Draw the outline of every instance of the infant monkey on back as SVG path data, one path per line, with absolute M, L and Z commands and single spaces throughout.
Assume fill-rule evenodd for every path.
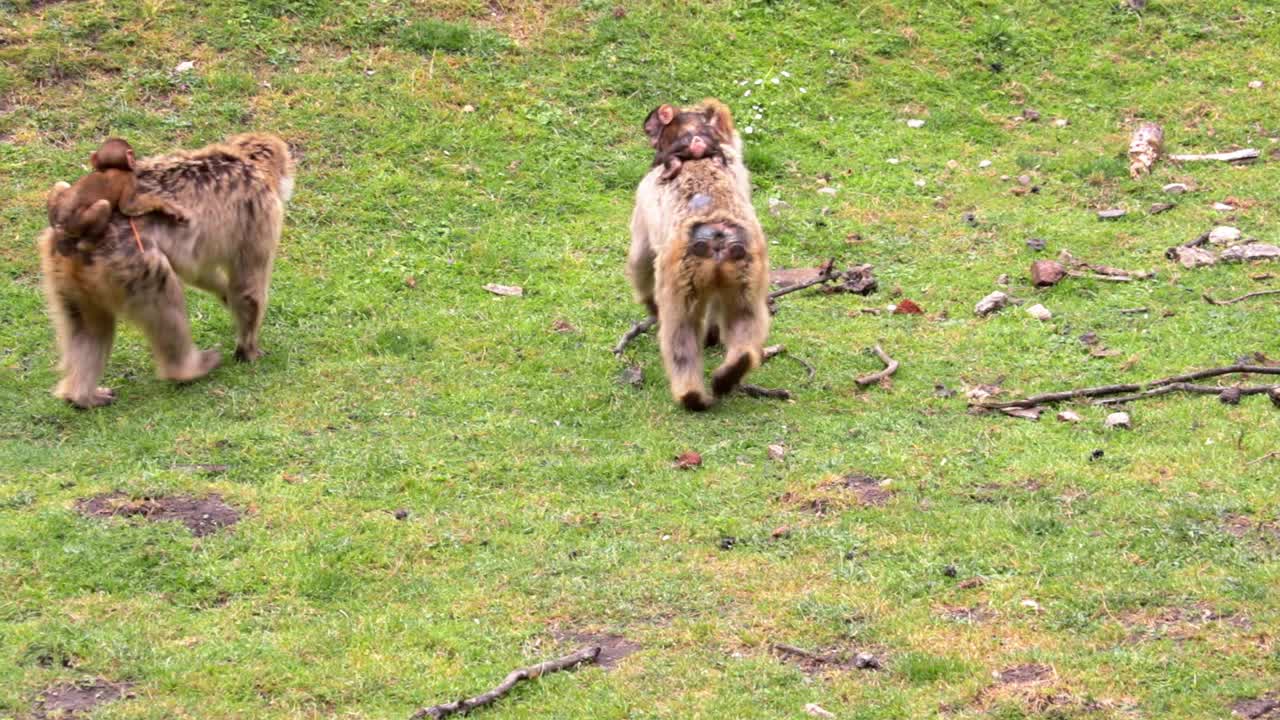
M 106 229 L 114 210 L 128 216 L 137 216 L 152 212 L 162 212 L 181 222 L 187 222 L 188 214 L 183 208 L 165 198 L 137 191 L 135 184 L 135 159 L 132 147 L 124 139 L 112 138 L 102 144 L 89 158 L 94 171 L 82 177 L 75 184 L 50 193 L 48 200 L 48 221 L 55 234 L 55 246 L 62 254 L 69 254 L 83 243 L 92 244 L 99 240 Z
M 716 132 L 709 122 L 715 117 L 715 109 L 678 111 L 670 105 L 663 105 L 653 111 L 646 120 L 644 126 L 651 139 L 651 144 L 655 149 L 654 167 L 662 165 L 665 169 L 660 179 L 665 182 L 677 177 L 685 160 L 716 159 L 723 167 L 728 166 Z

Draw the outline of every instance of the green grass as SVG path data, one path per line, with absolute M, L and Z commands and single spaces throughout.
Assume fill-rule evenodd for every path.
M 1132 406 L 1132 431 L 1104 431 L 1104 410 L 1081 405 L 1082 425 L 967 414 L 964 400 L 934 390 L 997 382 L 1011 394 L 1150 378 L 1277 348 L 1277 305 L 1266 299 L 1213 308 L 1199 294 L 1235 295 L 1269 286 L 1249 276 L 1279 268 L 1226 266 L 1187 271 L 1163 259 L 1163 250 L 1225 221 L 1275 243 L 1280 123 L 1280 11 L 1269 2 L 1153 0 L 1141 17 L 1111 1 L 620 3 L 328 0 L 54 2 L 0 1 L 0 277 L 0 718 L 23 717 L 43 687 L 94 675 L 136 683 L 137 698 L 101 707 L 98 718 L 407 718 L 415 708 L 487 689 L 512 668 L 568 650 L 552 629 L 618 632 L 643 646 L 617 668 L 547 676 L 482 713 L 485 718 L 802 718 L 810 701 L 847 718 L 957 717 L 1225 718 L 1233 702 L 1277 689 L 1280 676 L 1280 540 L 1226 533 L 1227 515 L 1274 523 L 1280 510 L 1280 460 L 1251 462 L 1277 448 L 1280 415 L 1265 399 L 1161 398 Z M 143 155 L 199 145 L 248 128 L 277 131 L 301 149 L 299 179 L 275 272 L 261 364 L 226 366 L 187 388 L 160 383 L 138 332 L 120 336 L 105 378 L 121 399 L 110 409 L 77 413 L 51 398 L 55 359 L 33 252 L 48 187 L 81 174 L 86 156 L 106 134 L 126 135 Z M 883 288 L 871 298 L 801 294 L 783 299 L 770 338 L 817 368 L 815 381 L 785 357 L 761 369 L 754 382 L 793 389 L 791 404 L 734 397 L 707 415 L 687 415 L 670 402 L 652 336 L 637 341 L 627 357 L 645 368 L 642 388 L 620 385 L 610 346 L 639 313 L 622 276 L 632 193 L 650 158 L 639 125 L 652 106 L 710 95 L 729 101 L 742 129 L 774 267 L 872 262 Z M 138 495 L 216 492 L 248 513 L 234 529 L 196 539 L 179 525 L 81 518 L 75 500 L 114 489 Z M 1162 164 L 1143 182 L 1128 180 L 1123 155 L 1132 118 L 1162 122 L 1168 146 L 1188 153 L 1252 145 L 1265 155 L 1251 167 Z M 1064 249 L 1096 263 L 1159 271 L 1155 281 L 1029 287 L 1028 263 Z M 769 653 L 770 643 L 874 650 L 886 668 L 807 678 Z M 231 320 L 212 298 L 190 292 L 191 323 L 200 345 L 232 350 Z M 971 308 L 1007 272 L 1014 296 L 1047 304 L 1055 318 L 1042 324 L 1016 308 L 979 320 Z M 890 479 L 891 501 L 865 509 L 823 484 L 854 470 Z M 864 349 L 879 342 L 903 363 L 890 388 L 856 389 L 852 379 L 879 366 Z M 1028 662 L 1053 666 L 1046 686 L 993 688 L 992 672 Z M 1195 185 L 1171 213 L 1144 215 L 1173 180 Z M 894 301 L 897 289 L 926 308 L 924 317 L 862 314 Z M 1231 618 L 1160 626 L 1159 617 L 1198 606 Z M 1091 331 L 1120 355 L 1093 359 L 1077 337 Z M 1228 220 L 1209 206 L 1230 195 L 1255 202 Z M 481 289 L 486 282 L 523 285 L 525 298 L 497 298 Z M 690 448 L 703 454 L 701 469 L 674 470 L 672 458 Z M 953 622 L 945 607 L 988 609 L 983 622 Z M 1009 189 L 1027 173 L 1043 191 L 1019 198 Z M 1102 224 L 1093 211 L 1116 205 L 1131 214 Z M 181 465 L 226 464 L 224 474 L 192 474 Z M 1041 112 L 1040 123 L 1014 122 L 1025 106 Z M 823 516 L 805 510 L 810 499 L 832 504 Z M 1029 236 L 1047 240 L 1044 255 L 1026 249 Z M 772 216 L 769 197 L 791 206 Z

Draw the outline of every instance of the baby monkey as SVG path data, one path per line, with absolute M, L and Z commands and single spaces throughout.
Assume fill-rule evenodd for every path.
M 133 148 L 124 139 L 112 138 L 104 142 L 89 158 L 94 172 L 84 176 L 71 186 L 52 192 L 48 200 L 49 223 L 55 233 L 55 241 L 60 251 L 68 253 L 82 240 L 97 240 L 105 231 L 114 209 L 127 216 L 137 216 L 152 212 L 162 212 L 181 222 L 188 222 L 188 213 L 180 206 L 162 197 L 138 192 L 135 186 L 135 161 Z
M 677 111 L 672 105 L 663 105 L 651 112 L 645 122 L 644 127 L 656 152 L 653 165 L 666 168 L 659 179 L 664 182 L 677 177 L 685 161 L 715 158 L 723 167 L 728 166 L 720 144 L 725 140 L 710 121 L 715 115 L 714 109 Z

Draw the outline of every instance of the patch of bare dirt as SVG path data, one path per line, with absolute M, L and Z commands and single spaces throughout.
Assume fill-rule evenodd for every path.
M 1265 696 L 1251 699 L 1242 699 L 1232 705 L 1232 714 L 1247 720 L 1275 720 L 1280 718 L 1280 700 L 1276 694 L 1270 693 Z
M 89 681 L 54 685 L 42 692 L 34 704 L 32 711 L 32 717 L 38 720 L 66 719 L 86 716 L 98 706 L 123 698 L 132 697 L 131 683 L 112 683 L 99 678 Z
M 1272 544 L 1280 542 L 1280 523 L 1257 520 L 1244 515 L 1236 514 L 1229 514 L 1224 517 L 1221 527 L 1223 531 L 1238 539 L 1248 539 L 1259 540 L 1267 544 Z
M 1249 618 L 1229 612 L 1222 612 L 1203 602 L 1190 605 L 1136 610 L 1125 613 L 1118 620 L 1131 631 L 1128 641 L 1137 642 L 1153 639 L 1166 638 L 1177 640 L 1184 640 L 1199 636 L 1208 628 L 1217 625 L 1226 625 L 1239 629 L 1248 629 L 1253 625 Z
M 860 473 L 852 473 L 836 480 L 825 483 L 822 487 L 840 489 L 852 492 L 861 506 L 880 506 L 886 504 L 893 494 L 887 487 L 885 481 Z
M 640 645 L 618 634 L 580 631 L 556 630 L 551 634 L 557 642 L 573 644 L 580 646 L 599 646 L 601 651 L 597 658 L 596 664 L 605 669 L 615 668 L 621 660 L 641 649 Z
M 973 606 L 942 606 L 937 610 L 937 614 L 944 619 L 954 622 L 962 623 L 977 624 L 988 622 L 996 618 L 998 614 L 994 609 L 984 605 L 975 605 Z
M 97 517 L 140 516 L 149 521 L 177 521 L 182 523 L 197 537 L 207 535 L 238 522 L 241 513 L 224 502 L 218 494 L 212 494 L 203 498 L 181 495 L 156 498 L 133 499 L 123 493 L 107 493 L 78 501 L 76 507 L 83 514 Z
M 995 503 L 1004 501 L 1022 493 L 1035 493 L 1042 489 L 1042 485 L 1037 481 L 1029 479 L 1021 482 L 1011 483 L 1001 483 L 995 482 L 978 485 L 970 489 L 968 496 L 971 500 L 981 503 Z
M 995 677 L 1000 685 L 1021 685 L 1035 683 L 1043 683 L 1051 680 L 1056 676 L 1053 668 L 1047 665 L 1034 663 L 1014 666 L 996 672 Z

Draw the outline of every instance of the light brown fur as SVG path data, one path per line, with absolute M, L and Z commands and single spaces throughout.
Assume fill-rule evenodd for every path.
M 660 320 L 658 338 L 673 397 L 690 411 L 710 408 L 713 398 L 706 391 L 703 377 L 702 340 L 707 335 L 718 335 L 726 349 L 725 361 L 713 374 L 714 395 L 728 394 L 749 371 L 760 365 L 770 320 L 768 308 L 768 266 L 766 240 L 751 203 L 749 175 L 741 159 L 742 141 L 734 130 L 728 108 L 715 100 L 706 100 L 698 108 L 714 108 L 715 122 L 729 140 L 721 144 L 725 163 L 709 158 L 684 162 L 677 176 L 664 182 L 662 165 L 651 169 L 639 185 L 631 224 L 632 241 L 627 270 L 637 298 Z M 740 258 L 731 254 L 734 243 L 741 244 Z M 710 238 L 713 231 L 723 231 L 727 235 Z M 706 244 L 698 248 L 700 236 Z
M 111 403 L 115 394 L 97 386 L 110 351 L 117 316 L 138 324 L 150 341 L 160 378 L 181 382 L 203 377 L 221 362 L 217 350 L 199 351 L 193 345 L 187 320 L 182 280 L 214 294 L 231 310 L 237 326 L 236 358 L 252 361 L 261 355 L 258 338 L 265 309 L 272 265 L 283 222 L 284 205 L 293 190 L 293 163 L 285 142 L 274 136 L 247 134 L 197 150 L 140 160 L 135 173 L 139 190 L 168 200 L 188 210 L 189 221 L 180 225 L 164 214 L 151 213 L 133 219 L 146 250 L 138 250 L 128 218 L 113 214 L 96 244 L 59 253 L 53 228 L 41 234 L 40 249 L 46 299 L 60 348 L 62 378 L 53 394 L 83 408 Z

